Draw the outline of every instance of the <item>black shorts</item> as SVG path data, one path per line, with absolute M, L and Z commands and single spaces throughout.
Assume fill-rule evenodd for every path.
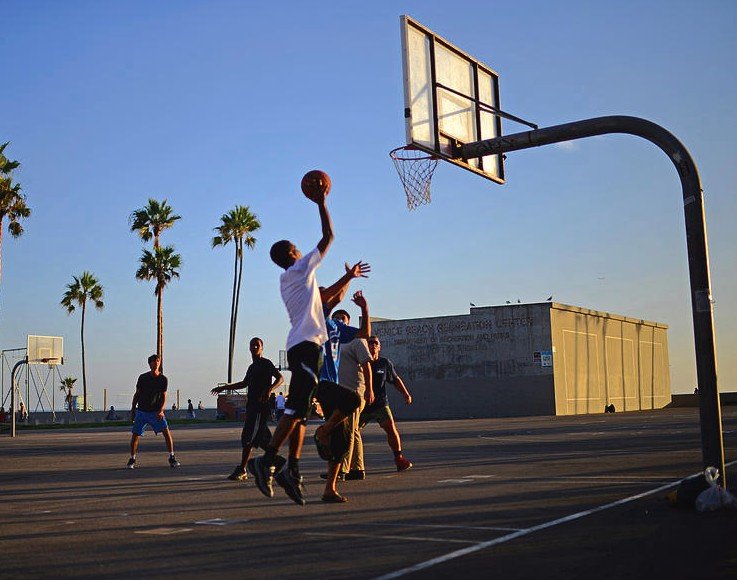
M 360 406 L 360 396 L 355 392 L 328 381 L 320 381 L 317 391 L 317 398 L 323 410 L 325 419 L 329 418 L 333 411 L 338 410 L 348 417 Z M 329 433 L 329 446 L 331 457 L 328 461 L 340 463 L 349 451 L 352 433 L 352 426 L 349 421 L 343 421 Z
M 246 414 L 243 429 L 241 435 L 242 447 L 250 446 L 264 449 L 271 439 L 271 433 L 268 427 L 267 422 L 270 416 L 270 409 L 268 404 L 260 405 L 246 406 Z
M 317 387 L 319 372 L 322 361 L 322 346 L 305 340 L 289 349 L 287 353 L 288 368 L 292 372 L 284 414 L 304 421 L 308 419 L 311 409 L 313 396 Z

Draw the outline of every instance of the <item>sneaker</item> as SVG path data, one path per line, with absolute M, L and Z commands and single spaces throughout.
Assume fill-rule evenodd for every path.
M 401 454 L 399 457 L 395 458 L 395 462 L 397 469 L 399 472 L 408 470 L 414 465 Z
M 264 461 L 264 457 L 251 458 L 247 463 L 247 470 L 254 476 L 256 485 L 261 492 L 267 497 L 272 498 L 274 494 L 273 491 L 273 483 L 272 485 L 274 468 L 273 466 L 267 466 Z
M 306 501 L 304 494 L 304 488 L 302 476 L 295 477 L 289 470 L 285 468 L 278 472 L 275 477 L 277 483 L 285 490 L 287 494 L 293 501 L 299 505 L 305 505 Z
M 248 475 L 245 470 L 239 464 L 234 470 L 227 478 L 228 480 L 237 481 L 244 481 L 248 479 Z
M 345 481 L 356 480 L 363 480 L 367 477 L 364 470 L 350 470 L 345 476 Z
M 136 466 L 136 459 L 131 457 L 128 462 L 126 467 L 129 469 L 134 469 Z
M 170 455 L 169 458 L 169 464 L 171 468 L 176 468 L 180 467 L 180 463 L 178 461 L 175 457 Z

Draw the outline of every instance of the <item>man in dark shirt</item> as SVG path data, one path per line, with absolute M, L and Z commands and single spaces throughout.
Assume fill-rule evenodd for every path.
M 169 464 L 173 469 L 181 466 L 174 454 L 173 440 L 164 413 L 168 380 L 160 371 L 161 362 L 159 356 L 155 354 L 148 357 L 148 363 L 151 370 L 140 375 L 137 382 L 135 394 L 133 398 L 131 412 L 131 419 L 134 423 L 132 430 L 131 446 L 131 456 L 127 466 L 130 470 L 136 467 L 136 455 L 139 439 L 143 434 L 147 425 L 151 426 L 156 434 L 162 433 L 164 437 L 169 454 Z
M 404 471 L 412 467 L 412 463 L 403 456 L 401 448 L 401 441 L 388 401 L 386 390 L 386 382 L 391 383 L 404 397 L 407 404 L 412 404 L 412 398 L 404 383 L 395 370 L 390 360 L 380 356 L 381 345 L 377 336 L 371 336 L 368 340 L 368 347 L 373 360 L 371 364 L 374 395 L 375 396 L 373 404 L 366 406 L 362 412 L 359 422 L 361 429 L 370 421 L 376 421 L 386 433 L 388 443 L 393 452 L 396 467 L 398 471 Z
M 284 381 L 283 377 L 270 360 L 263 357 L 263 341 L 257 337 L 253 337 L 249 343 L 249 349 L 253 362 L 248 368 L 243 380 L 235 383 L 227 384 L 212 389 L 211 393 L 215 395 L 227 390 L 235 390 L 247 388 L 246 416 L 241 436 L 242 450 L 241 462 L 228 477 L 229 480 L 244 481 L 248 477 L 245 469 L 253 447 L 265 448 L 272 437 L 267 425 L 271 410 L 269 400 L 272 390 L 281 385 Z

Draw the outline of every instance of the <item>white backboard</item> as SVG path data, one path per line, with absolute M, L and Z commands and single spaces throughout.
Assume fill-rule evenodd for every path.
M 63 337 L 27 335 L 27 350 L 28 364 L 63 364 Z
M 503 157 L 496 155 L 464 161 L 452 158 L 452 142 L 463 144 L 497 137 L 502 134 L 501 117 L 493 113 L 500 109 L 499 94 L 499 78 L 497 73 L 406 15 L 401 17 L 406 129 L 407 143 L 499 183 L 504 183 Z

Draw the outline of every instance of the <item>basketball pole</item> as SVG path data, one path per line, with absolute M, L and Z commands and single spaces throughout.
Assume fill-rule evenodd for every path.
M 19 360 L 14 366 L 11 372 L 11 438 L 16 438 L 16 424 L 15 401 L 15 391 L 16 393 L 15 378 L 16 370 L 23 364 L 27 364 L 27 356 L 26 358 Z
M 495 138 L 461 145 L 456 148 L 454 157 L 469 159 L 606 134 L 619 133 L 639 136 L 657 145 L 672 160 L 681 180 L 685 219 L 698 386 L 703 467 L 712 466 L 719 468 L 721 485 L 726 488 L 726 478 L 719 393 L 718 389 L 715 338 L 706 228 L 702 189 L 698 170 L 689 152 L 675 136 L 662 127 L 645 119 L 628 116 L 604 116 Z

